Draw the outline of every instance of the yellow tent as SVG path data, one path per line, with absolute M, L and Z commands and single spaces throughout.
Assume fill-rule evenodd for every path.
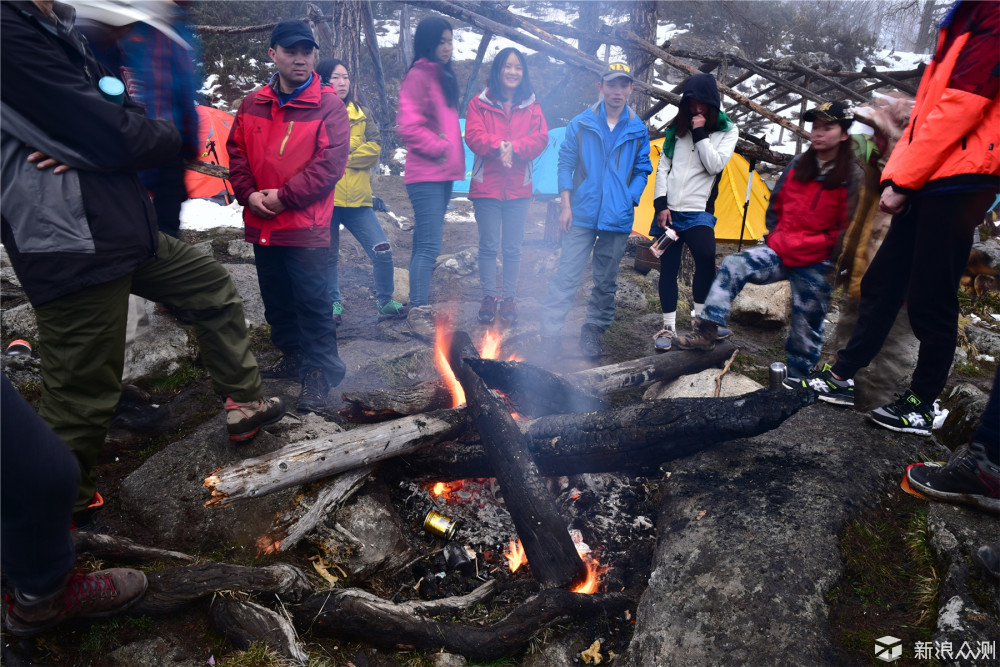
M 715 214 L 718 220 L 715 229 L 716 240 L 739 241 L 748 178 L 749 164 L 747 160 L 735 153 L 725 168 L 720 181 L 715 206 Z M 743 236 L 744 240 L 755 240 L 761 238 L 766 230 L 764 220 L 770 193 L 758 174 L 754 170 L 749 209 Z M 653 193 L 656 171 L 663 142 L 662 138 L 652 142 L 650 156 L 653 166 L 653 171 L 648 180 L 639 205 L 636 209 L 633 231 L 647 237 L 654 214 Z

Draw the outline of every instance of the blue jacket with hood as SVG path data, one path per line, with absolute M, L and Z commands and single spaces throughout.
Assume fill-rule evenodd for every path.
M 639 202 L 652 168 L 649 156 L 650 142 L 646 126 L 627 104 L 618 122 L 624 124 L 611 144 L 612 133 L 608 126 L 604 103 L 602 100 L 572 119 L 566 128 L 565 137 L 560 148 L 558 164 L 558 182 L 559 192 L 570 190 L 574 225 L 600 230 L 624 233 L 631 233 L 634 217 L 634 208 Z

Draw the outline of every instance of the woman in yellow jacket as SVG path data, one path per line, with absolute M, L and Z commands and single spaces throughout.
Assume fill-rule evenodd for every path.
M 394 279 L 394 267 L 391 246 L 372 207 L 370 169 L 377 165 L 381 151 L 379 130 L 368 109 L 357 104 L 349 73 L 344 64 L 336 59 L 327 59 L 317 64 L 316 71 L 323 83 L 331 85 L 346 106 L 351 126 L 350 151 L 345 173 L 336 186 L 334 211 L 331 222 L 331 241 L 329 257 L 329 289 L 334 321 L 340 324 L 343 311 L 338 275 L 339 253 L 339 231 L 341 224 L 354 235 L 372 262 L 378 314 L 382 316 L 406 316 L 406 307 L 393 299 Z

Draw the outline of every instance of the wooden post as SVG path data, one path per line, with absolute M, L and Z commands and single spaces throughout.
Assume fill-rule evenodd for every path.
M 391 114 L 386 85 L 383 66 L 381 60 L 373 16 L 371 0 L 366 0 L 362 5 L 362 15 L 367 47 L 376 71 L 376 81 L 382 106 L 382 112 L 379 119 L 380 123 L 383 127 L 387 126 Z
M 489 44 L 493 36 L 491 31 L 485 30 L 478 46 L 476 56 L 471 73 L 469 77 L 464 95 L 459 108 L 459 113 L 463 113 L 468 105 L 474 93 L 476 80 Z
M 397 49 L 397 60 L 404 68 L 408 67 L 413 58 L 413 37 L 410 27 L 410 8 L 408 4 L 402 3 L 400 7 L 399 37 Z
M 867 102 L 868 98 L 864 97 L 853 90 L 828 77 L 821 74 L 817 71 L 794 61 L 790 64 L 805 76 L 820 80 L 857 101 L 863 102 Z

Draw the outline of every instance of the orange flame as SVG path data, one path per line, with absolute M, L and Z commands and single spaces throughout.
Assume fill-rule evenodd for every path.
M 507 359 L 507 361 L 511 361 L 520 362 L 525 360 L 519 355 L 515 353 L 512 353 Z
M 519 567 L 527 562 L 523 547 L 520 540 L 510 540 L 509 547 L 504 549 L 504 556 L 507 558 L 511 572 L 516 571 Z
M 437 497 L 449 491 L 449 487 L 443 482 L 437 482 L 432 486 L 431 494 L 433 497 Z
M 492 332 L 488 328 L 483 337 L 480 347 L 480 356 L 485 359 L 498 359 L 499 353 L 502 338 L 501 334 Z
M 603 566 L 594 558 L 588 554 L 580 554 L 587 569 L 587 575 L 585 581 L 570 589 L 572 593 L 591 594 L 598 592 L 601 583 L 600 579 L 609 568 L 608 566 Z
M 444 319 L 436 320 L 435 353 L 435 364 L 453 398 L 453 407 L 458 407 L 466 402 L 464 391 L 456 377 L 447 359 L 447 351 L 451 343 L 452 332 L 448 321 Z

